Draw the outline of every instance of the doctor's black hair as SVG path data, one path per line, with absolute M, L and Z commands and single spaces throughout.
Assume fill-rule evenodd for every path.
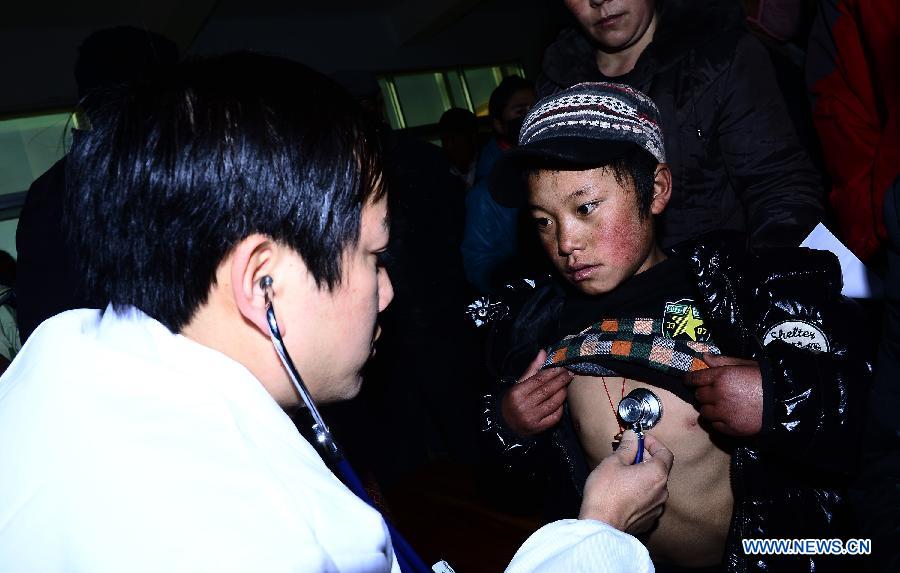
M 219 264 L 242 239 L 257 232 L 296 249 L 320 287 L 333 288 L 341 282 L 341 253 L 359 240 L 362 206 L 383 196 L 377 135 L 360 108 L 337 84 L 301 64 L 285 59 L 243 52 L 184 62 L 154 77 L 106 89 L 91 112 L 92 129 L 75 133 L 67 162 L 67 205 L 65 222 L 88 293 L 101 304 L 112 304 L 116 310 L 135 306 L 176 332 L 183 328 L 207 299 Z

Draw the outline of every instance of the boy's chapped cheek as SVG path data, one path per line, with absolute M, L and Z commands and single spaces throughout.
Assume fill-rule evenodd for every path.
M 610 226 L 599 233 L 595 238 L 596 243 L 604 254 L 604 260 L 598 262 L 614 267 L 628 267 L 636 260 L 640 259 L 647 249 L 645 233 L 639 224 L 628 221 L 623 221 Z

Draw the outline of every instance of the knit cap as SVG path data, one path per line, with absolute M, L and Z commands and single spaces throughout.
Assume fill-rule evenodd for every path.
M 606 82 L 585 82 L 540 100 L 525 117 L 520 133 L 519 145 L 502 156 L 495 167 L 490 182 L 490 193 L 499 204 L 510 207 L 521 207 L 527 195 L 527 187 L 523 170 L 539 163 L 585 169 L 605 165 L 637 147 L 645 150 L 663 164 L 666 160 L 658 109 L 651 99 L 641 92 L 626 85 Z

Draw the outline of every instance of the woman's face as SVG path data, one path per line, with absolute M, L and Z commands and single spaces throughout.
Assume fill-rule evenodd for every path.
M 565 0 L 565 5 L 576 18 L 582 27 L 604 51 L 614 52 L 624 50 L 635 44 L 643 38 L 652 23 L 655 12 L 656 0 Z

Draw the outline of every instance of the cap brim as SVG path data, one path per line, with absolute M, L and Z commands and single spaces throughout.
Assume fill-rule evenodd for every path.
M 528 170 L 536 168 L 559 169 L 589 169 L 608 164 L 613 160 L 623 155 L 638 145 L 629 141 L 593 141 L 576 138 L 557 138 L 543 141 L 512 149 L 502 155 L 493 168 L 489 182 L 489 189 L 493 199 L 499 204 L 506 207 L 522 207 L 527 204 L 528 188 L 525 175 Z

